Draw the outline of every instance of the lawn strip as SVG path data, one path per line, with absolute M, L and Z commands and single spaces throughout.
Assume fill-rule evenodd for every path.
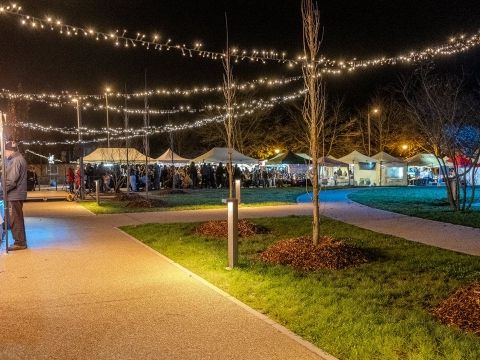
M 322 219 L 322 233 L 334 236 L 363 249 L 373 257 L 372 261 L 357 268 L 338 271 L 325 270 L 312 273 L 301 273 L 287 267 L 266 265 L 257 261 L 257 255 L 275 241 L 307 234 L 310 230 L 311 217 L 289 217 L 272 219 L 254 219 L 254 223 L 272 230 L 271 234 L 263 234 L 242 240 L 240 246 L 240 266 L 232 272 L 225 271 L 226 259 L 226 240 L 194 235 L 195 224 L 155 224 L 125 227 L 125 231 L 249 305 L 262 312 L 326 351 L 342 359 L 480 359 L 480 338 L 443 325 L 431 315 L 431 309 L 459 287 L 480 279 L 480 262 L 478 258 L 407 241 L 396 237 L 380 234 L 328 219 Z
M 352 192 L 348 196 L 351 200 L 371 207 L 417 217 L 454 224 L 480 228 L 480 208 L 475 208 L 471 211 L 461 212 L 455 212 L 450 209 L 446 196 L 446 192 L 445 188 L 439 187 L 405 187 L 395 188 L 373 188 Z M 477 201 L 480 201 L 480 195 L 477 190 Z

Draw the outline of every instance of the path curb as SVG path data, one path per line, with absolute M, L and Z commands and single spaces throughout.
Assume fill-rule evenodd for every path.
M 155 254 L 188 275 L 216 292 L 225 298 L 239 306 L 252 315 L 271 326 L 284 335 L 298 343 L 312 352 L 320 356 L 325 360 L 339 360 L 339 359 L 322 350 L 293 332 L 269 318 L 265 315 L 247 305 L 211 283 L 164 255 L 127 233 L 119 228 L 115 227 L 117 230 Z

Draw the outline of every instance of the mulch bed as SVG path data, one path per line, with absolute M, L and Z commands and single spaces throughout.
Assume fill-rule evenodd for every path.
M 447 325 L 457 327 L 465 331 L 474 333 L 480 337 L 480 282 L 477 282 L 465 287 L 461 288 L 433 309 L 433 314 L 443 323 Z
M 322 269 L 329 269 L 338 270 L 357 266 L 367 262 L 368 258 L 362 250 L 330 237 L 324 236 L 318 245 L 314 245 L 310 236 L 302 237 L 284 240 L 277 242 L 259 255 L 260 260 L 272 264 L 277 264 L 289 266 L 301 271 L 314 271 Z
M 125 193 L 121 193 L 116 195 L 116 200 L 124 202 L 124 207 L 133 208 L 150 208 L 165 207 L 166 203 L 162 200 L 158 199 L 147 199 L 144 197 L 137 194 L 131 193 L 132 194 Z
M 228 225 L 227 221 L 209 221 L 202 224 L 195 229 L 195 234 L 200 235 L 218 237 L 224 238 L 228 237 Z M 242 238 L 252 236 L 258 234 L 264 234 L 270 231 L 266 228 L 256 225 L 245 219 L 243 219 L 238 221 L 238 236 Z
M 163 189 L 156 191 L 158 194 L 159 195 L 176 194 L 188 194 L 188 192 L 181 189 Z

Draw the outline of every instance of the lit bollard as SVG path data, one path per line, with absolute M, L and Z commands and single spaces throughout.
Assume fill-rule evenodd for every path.
M 235 197 L 237 200 L 239 205 L 241 202 L 241 180 L 235 180 Z
M 100 203 L 100 180 L 95 180 L 96 197 L 96 200 L 98 206 Z
M 238 200 L 235 198 L 231 198 L 227 200 L 228 216 L 228 220 L 227 222 L 228 226 L 228 268 L 233 269 L 238 263 Z

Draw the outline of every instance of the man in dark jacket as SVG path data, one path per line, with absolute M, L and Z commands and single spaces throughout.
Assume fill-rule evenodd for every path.
M 27 164 L 24 158 L 18 151 L 16 143 L 12 141 L 8 141 L 5 145 L 5 153 L 6 163 L 5 174 L 2 178 L 2 186 L 0 190 L 1 197 L 3 198 L 3 191 L 7 191 L 8 201 L 8 205 L 9 214 L 8 218 L 14 240 L 14 244 L 8 248 L 9 251 L 20 250 L 27 248 L 23 211 L 23 203 L 27 197 Z

